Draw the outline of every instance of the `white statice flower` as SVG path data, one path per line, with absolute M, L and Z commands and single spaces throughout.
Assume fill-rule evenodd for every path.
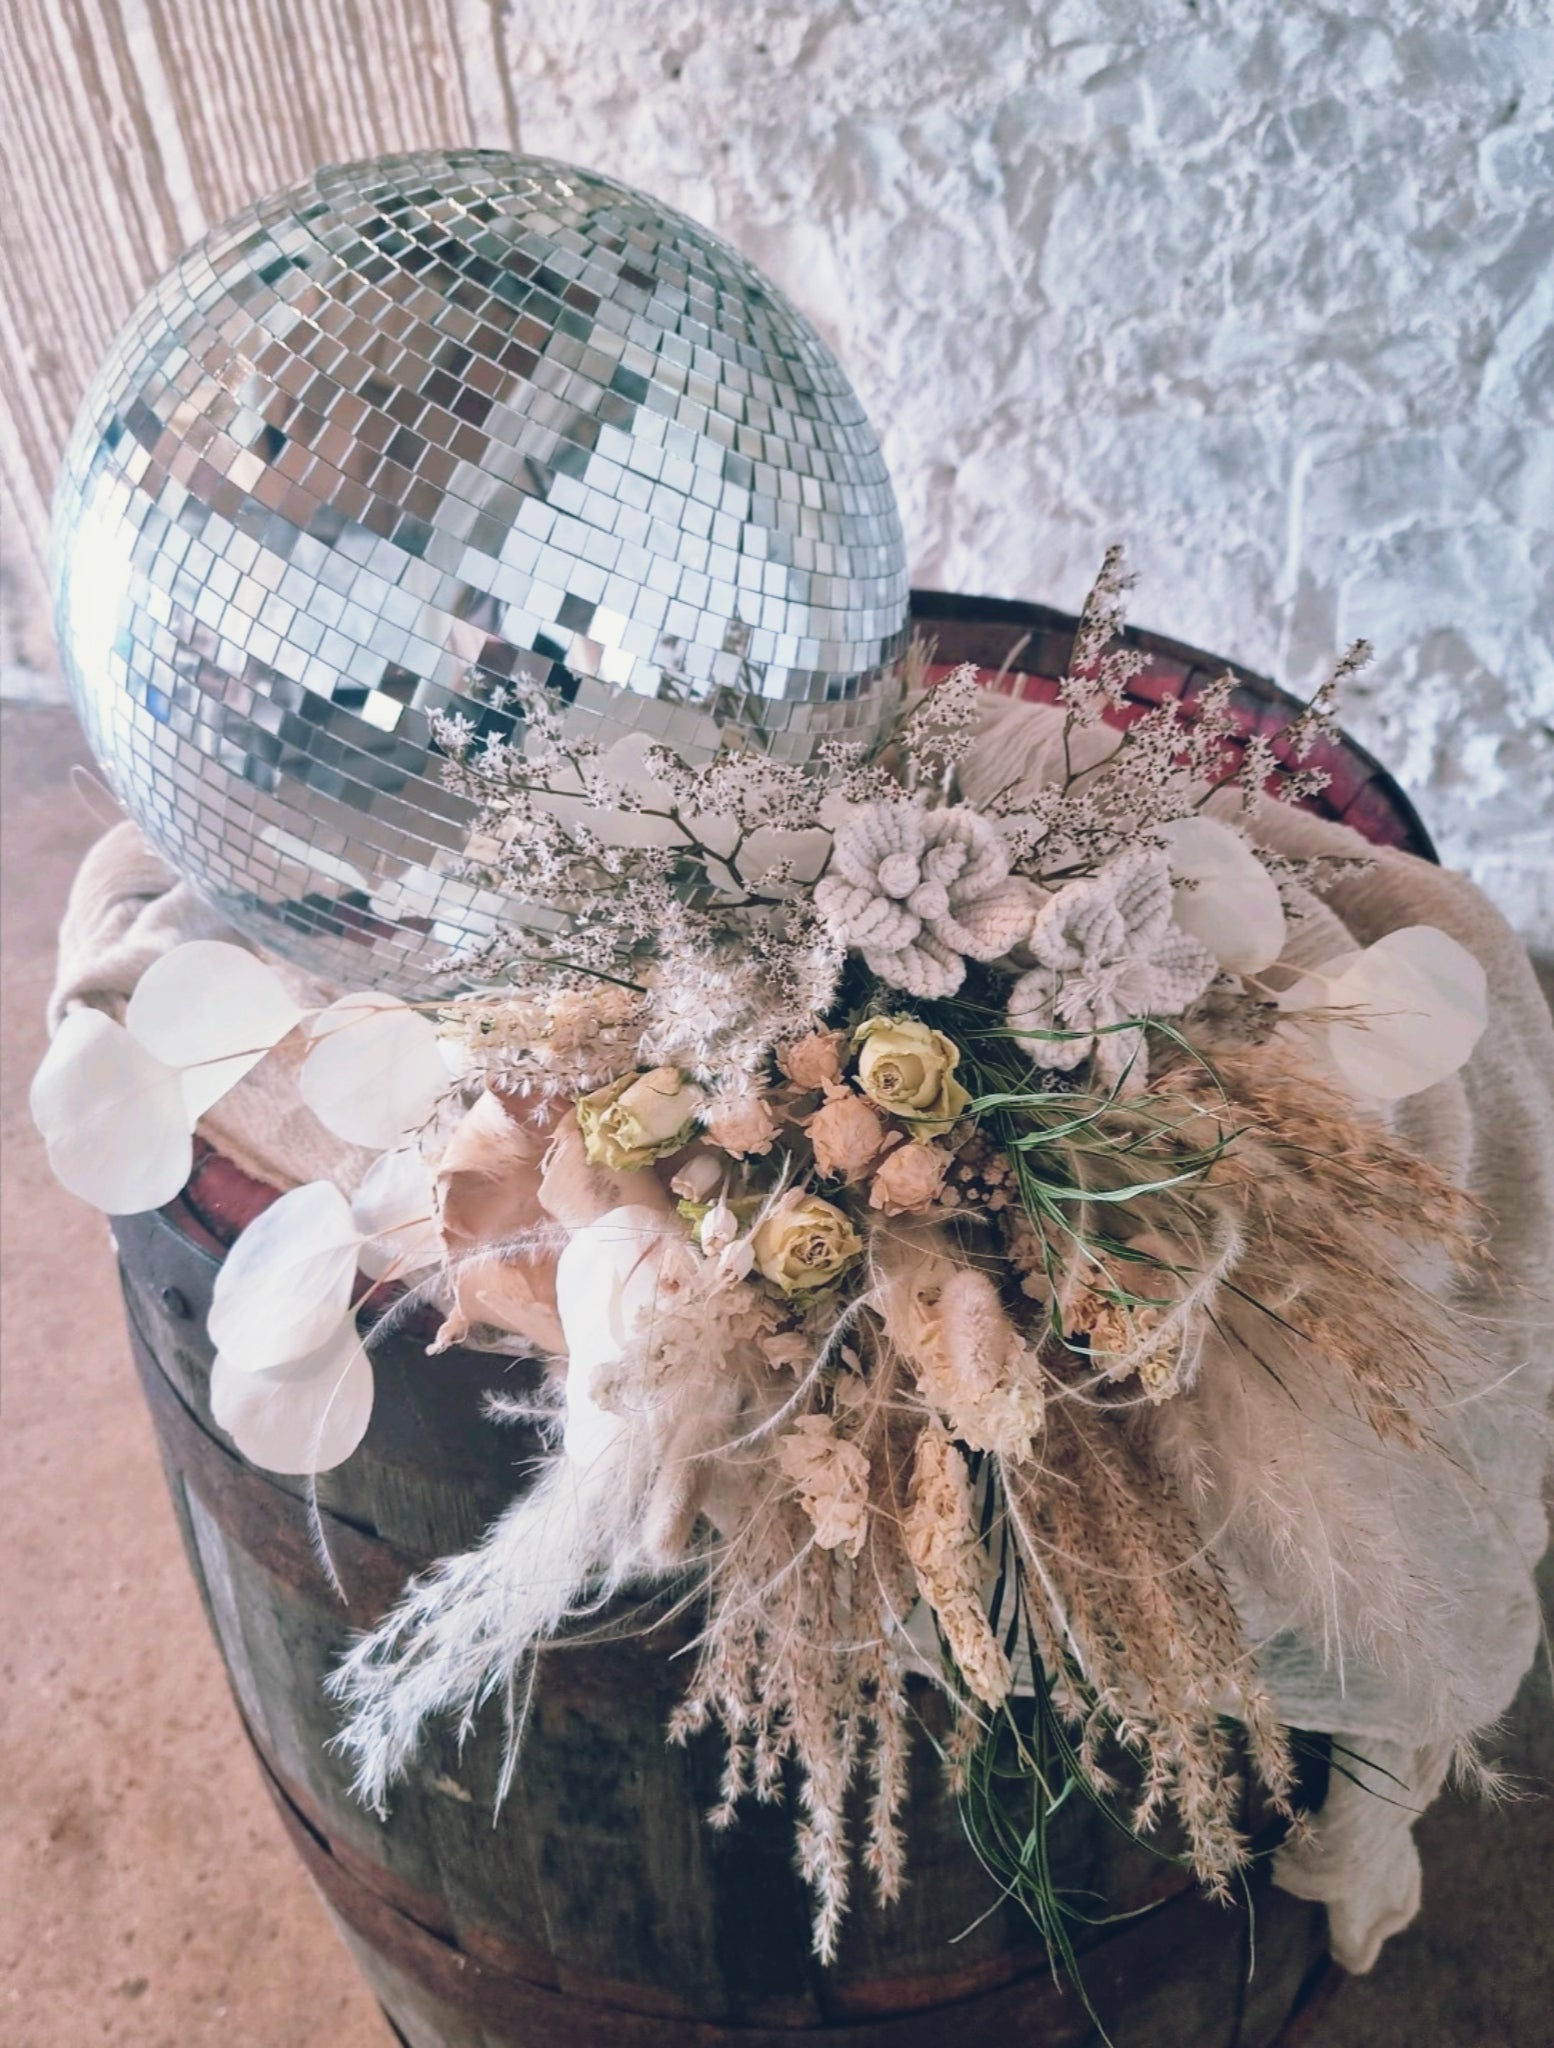
M 778 1467 L 790 1481 L 814 1527 L 816 1544 L 825 1549 L 839 1549 L 855 1559 L 861 1552 L 867 1532 L 869 1460 L 859 1446 L 837 1435 L 834 1419 L 822 1413 L 811 1413 L 799 1419 L 776 1443 Z
M 1040 896 L 1034 885 L 1010 873 L 1007 847 L 993 823 L 964 804 L 931 811 L 909 801 L 878 800 L 854 806 L 836 828 L 831 872 L 815 886 L 814 905 L 843 944 L 860 952 L 871 971 L 885 982 L 920 998 L 952 995 L 964 978 L 966 960 L 993 961 L 1024 939 Z
M 1067 1071 L 1092 1058 L 1098 1080 L 1111 1088 L 1121 1084 L 1125 1075 L 1135 1090 L 1145 1081 L 1147 1053 L 1142 1018 L 1178 1016 L 1208 989 L 1220 969 L 1210 950 L 1175 924 L 1169 861 L 1161 849 L 1141 846 L 1120 856 L 1094 876 L 1065 886 L 1042 908 L 1027 943 L 1038 964 L 1015 983 L 1007 1006 L 1010 1027 L 1044 1067 Z

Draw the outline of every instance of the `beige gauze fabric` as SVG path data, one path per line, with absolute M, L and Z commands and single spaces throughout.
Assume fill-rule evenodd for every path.
M 1284 962 L 1312 967 L 1407 925 L 1430 924 L 1447 932 L 1479 958 L 1488 976 L 1489 1026 L 1461 1074 L 1395 1107 L 1394 1132 L 1482 1201 L 1491 1223 L 1492 1271 L 1455 1299 L 1482 1337 L 1482 1361 L 1471 1385 L 1457 1386 L 1441 1425 L 1445 1458 L 1383 1444 L 1324 1392 L 1320 1363 L 1261 1327 L 1255 1349 L 1279 1375 L 1252 1371 L 1228 1344 L 1212 1345 L 1193 1390 L 1152 1411 L 1156 1455 L 1193 1499 L 1278 1709 L 1290 1726 L 1330 1733 L 1351 1752 L 1338 1772 L 1311 1832 L 1278 1853 L 1275 1881 L 1299 1896 L 1327 1902 L 1334 1957 L 1355 1973 L 1370 1969 L 1384 1940 L 1415 1917 L 1422 1883 L 1412 1824 L 1440 1789 L 1454 1748 L 1504 1715 L 1540 1643 L 1534 1571 L 1549 1538 L 1542 1498 L 1554 1349 L 1548 1292 L 1554 1277 L 1554 1025 L 1520 942 L 1472 883 L 1406 854 L 1371 848 L 1346 828 L 1267 802 L 1250 826 L 1256 841 L 1290 857 L 1373 855 L 1370 872 L 1334 885 L 1291 929 Z M 966 801 L 984 804 L 997 790 L 1048 782 L 1061 773 L 1061 713 L 991 697 L 959 780 Z M 1292 1617 L 1294 1572 L 1287 1527 L 1299 1519 L 1307 1493 L 1299 1575 L 1309 1582 L 1313 1557 L 1333 1586 L 1319 1629 Z M 1402 1612 L 1362 1618 L 1368 1581 L 1386 1558 L 1413 1593 Z M 1283 1489 L 1279 1527 L 1259 1509 L 1265 1491 Z M 1079 766 L 1105 759 L 1117 738 L 1100 733 Z
M 1498 1284 L 1486 1282 L 1460 1304 L 1483 1331 L 1483 1369 L 1445 1418 L 1447 1463 L 1383 1445 L 1324 1394 L 1320 1366 L 1291 1345 L 1277 1360 L 1278 1381 L 1213 1346 L 1191 1391 L 1150 1412 L 1160 1464 L 1193 1496 L 1279 1711 L 1292 1726 L 1334 1734 L 1359 1785 L 1338 1771 L 1310 1833 L 1279 1853 L 1275 1877 L 1290 1892 L 1327 1902 L 1334 1955 L 1350 1971 L 1370 1969 L 1383 1941 L 1418 1911 L 1421 1873 L 1411 1825 L 1439 1789 L 1454 1747 L 1504 1714 L 1535 1652 L 1539 1632 L 1532 1573 L 1548 1538 L 1541 1502 L 1547 1405 L 1554 1366 L 1546 1293 L 1554 1266 L 1554 1029 L 1519 942 L 1471 883 L 1403 854 L 1380 852 L 1369 875 L 1336 887 L 1292 926 L 1285 962 L 1312 967 L 1407 924 L 1435 924 L 1475 952 L 1489 976 L 1490 1025 L 1463 1074 L 1399 1106 L 1396 1131 L 1480 1198 L 1492 1218 Z M 188 937 L 233 937 L 127 825 L 119 825 L 87 856 L 66 911 L 50 1022 L 81 1001 L 120 1015 L 140 973 L 166 948 Z M 207 1115 L 200 1129 L 226 1155 L 278 1187 L 324 1176 L 351 1190 L 372 1157 L 337 1144 L 300 1104 L 295 1085 L 301 1042 L 295 1033 Z M 1059 771 L 1061 718 L 1047 709 L 989 696 L 982 706 L 982 733 L 961 768 L 962 795 L 975 804 L 1010 784 L 1049 780 Z M 1246 1494 L 1247 1475 L 1312 1494 L 1302 1546 L 1311 1554 L 1330 1544 L 1331 1604 L 1318 1631 L 1289 1619 L 1290 1563 Z M 1346 829 L 1268 804 L 1253 829 L 1264 844 L 1295 856 L 1373 852 Z M 1378 1557 L 1402 1552 L 1414 1600 L 1387 1628 L 1363 1627 L 1354 1618 Z M 276 962 L 301 1001 L 327 1000 L 329 993 Z
M 85 1004 L 121 1020 L 131 994 L 145 970 L 170 947 L 197 938 L 245 944 L 148 845 L 136 825 L 120 822 L 90 849 L 73 883 L 61 925 L 55 984 L 49 1000 L 48 1023 L 51 1033 L 67 1010 Z M 307 1045 L 300 1027 L 274 1048 L 202 1118 L 197 1130 L 221 1153 L 256 1178 L 283 1190 L 315 1179 L 328 1179 L 350 1195 L 377 1155 L 341 1142 L 322 1126 L 301 1101 L 296 1076 Z M 272 957 L 271 964 L 300 1006 L 324 1007 L 339 992 Z

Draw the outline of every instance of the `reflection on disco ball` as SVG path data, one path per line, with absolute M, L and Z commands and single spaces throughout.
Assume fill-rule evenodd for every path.
M 501 921 L 543 922 L 544 911 L 480 892 L 456 874 L 474 818 L 442 785 L 429 717 L 450 707 L 499 732 L 515 680 L 553 690 L 580 738 L 646 736 L 700 759 L 733 740 L 802 763 L 828 738 L 873 739 L 895 710 L 908 595 L 901 523 L 877 441 L 847 380 L 816 332 L 734 251 L 684 218 L 617 184 L 543 160 L 460 150 L 392 158 L 324 170 L 207 236 L 152 290 L 122 334 L 85 403 L 67 454 L 55 515 L 56 615 L 66 671 L 89 738 L 117 793 L 168 860 L 247 934 L 329 979 L 416 995 L 457 982 L 457 953 Z

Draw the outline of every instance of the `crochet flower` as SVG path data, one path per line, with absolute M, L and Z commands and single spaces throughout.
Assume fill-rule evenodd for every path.
M 1092 1057 L 1098 1080 L 1112 1089 L 1127 1075 L 1131 1089 L 1141 1087 L 1148 1067 L 1142 1018 L 1179 1015 L 1206 990 L 1219 971 L 1213 954 L 1173 923 L 1170 867 L 1163 851 L 1139 847 L 1117 858 L 1093 877 L 1067 885 L 1042 908 L 1027 944 L 1039 964 L 1013 984 L 1008 1007 L 1008 1025 L 1043 1066 L 1066 1071 Z
M 989 962 L 1025 938 L 1038 894 L 1033 884 L 1010 874 L 1007 851 L 993 823 L 964 805 L 927 811 L 912 803 L 883 800 L 858 805 L 836 831 L 831 872 L 815 886 L 814 904 L 843 943 L 860 952 L 871 972 L 890 985 L 922 998 L 947 997 L 962 985 L 967 958 Z

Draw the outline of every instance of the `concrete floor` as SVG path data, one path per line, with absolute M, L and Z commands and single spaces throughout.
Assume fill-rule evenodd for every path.
M 125 1344 L 106 1225 L 53 1184 L 26 1112 L 27 1082 L 40 1054 L 54 930 L 74 865 L 102 823 L 71 788 L 70 771 L 85 753 L 67 712 L 9 705 L 0 714 L 3 755 L 3 1255 L 4 1405 L 0 1447 L 0 2035 L 4 2048 L 196 2048 L 390 2048 L 390 2038 L 286 1844 L 254 1774 L 181 1552 Z M 1554 2029 L 1554 1707 L 1543 1671 L 1528 1681 L 1497 1747 L 1529 1796 L 1498 1813 L 1446 1798 L 1421 1827 L 1427 1906 L 1416 1926 L 1390 1944 L 1372 1977 L 1351 1982 L 1306 2048 L 1548 2048 Z

